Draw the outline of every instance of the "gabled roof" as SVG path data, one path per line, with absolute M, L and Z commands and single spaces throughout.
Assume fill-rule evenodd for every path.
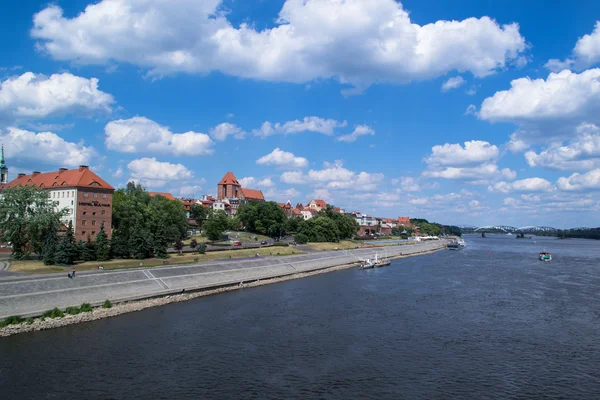
M 232 172 L 227 172 L 225 175 L 218 184 L 221 185 L 228 184 L 232 184 L 239 185 L 239 183 L 237 179 Z
M 16 178 L 7 184 L 1 185 L 0 190 L 6 187 L 25 186 L 34 186 L 45 189 L 76 188 L 87 188 L 104 189 L 114 191 L 113 187 L 93 172 L 86 166 L 81 166 L 80 168 L 71 170 L 61 169 L 55 172 L 39 173 L 35 172 L 29 175 L 21 175 Z
M 170 200 L 175 200 L 175 198 L 172 194 L 165 192 L 149 192 L 149 195 L 153 197 L 156 196 L 161 196 L 166 198 Z
M 299 209 L 295 208 L 294 208 L 290 211 L 295 215 L 302 215 L 301 211 Z
M 326 203 L 322 200 L 310 200 L 312 201 L 308 203 L 314 202 L 318 207 L 322 208 L 326 208 Z
M 242 188 L 242 192 L 244 197 L 248 199 L 263 200 L 264 202 L 264 197 L 261 191 L 259 190 L 250 189 L 246 188 Z

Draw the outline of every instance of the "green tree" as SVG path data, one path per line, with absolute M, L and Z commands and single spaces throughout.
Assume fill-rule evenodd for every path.
M 287 223 L 287 217 L 281 207 L 275 202 L 251 202 L 241 206 L 237 211 L 236 218 L 245 227 L 247 231 L 264 235 L 268 235 L 272 237 L 278 237 L 285 233 Z
M 166 230 L 164 224 L 158 224 L 155 231 L 153 244 L 154 252 L 155 256 L 159 258 L 168 258 L 168 254 L 167 252 L 169 244 L 169 240 L 168 239 Z
M 106 233 L 104 229 L 104 222 L 101 222 L 100 230 L 96 237 L 95 245 L 96 249 L 96 260 L 101 261 L 106 261 L 110 259 L 110 252 L 109 241 Z
M 219 210 L 219 211 L 212 212 L 208 219 L 204 222 L 204 229 L 208 239 L 214 242 L 220 239 L 224 231 L 226 231 L 229 225 L 228 218 L 224 211 Z
M 55 253 L 55 263 L 59 265 L 73 265 L 75 261 L 77 254 L 77 247 L 74 236 L 72 221 L 69 221 L 68 227 L 66 232 L 62 237 Z
M 180 253 L 181 253 L 184 247 L 184 244 L 182 240 L 181 239 L 177 239 L 174 244 L 174 249 Z
M 20 186 L 16 187 L 9 187 L 3 190 L 0 202 L 0 241 L 11 242 L 14 259 L 25 259 L 33 252 L 42 255 L 47 235 L 58 230 L 61 225 L 61 218 L 67 215 L 67 209 L 54 210 L 56 203 L 50 201 L 47 191 L 41 190 L 32 186 Z
M 82 253 L 82 257 L 84 261 L 95 261 L 97 256 L 96 248 L 95 244 L 91 239 L 90 235 L 88 235 L 87 240 L 85 243 L 84 249 Z
M 198 243 L 196 239 L 194 238 L 192 238 L 190 242 L 189 248 L 190 247 L 193 251 L 198 245 Z
M 55 262 L 55 256 L 57 248 L 59 243 L 59 239 L 56 231 L 50 231 L 46 237 L 46 238 L 43 250 L 43 260 L 45 265 L 53 265 Z
M 116 229 L 118 230 L 113 230 L 113 234 L 110 241 L 110 246 L 113 257 L 127 258 L 131 257 L 131 250 L 130 250 L 128 237 L 124 234 L 122 229 Z
M 198 224 L 200 226 L 202 226 L 204 221 L 208 218 L 209 209 L 202 206 L 198 204 L 195 204 L 191 206 L 190 211 L 190 217 L 195 220 Z
M 197 250 L 199 254 L 205 254 L 206 250 L 206 246 L 207 247 L 205 243 L 199 243 L 197 247 Z
M 141 221 L 134 226 L 129 243 L 133 257 L 139 259 L 143 259 L 151 257 L 153 252 L 152 244 L 152 240 L 149 231 L 145 229 Z

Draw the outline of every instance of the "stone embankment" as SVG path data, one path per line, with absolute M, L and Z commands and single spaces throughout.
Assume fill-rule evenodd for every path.
M 303 272 L 292 273 L 287 275 L 253 280 L 239 284 L 230 284 L 222 287 L 201 289 L 197 291 L 138 300 L 120 302 L 109 308 L 96 308 L 92 311 L 73 315 L 66 314 L 60 318 L 35 318 L 32 323 L 21 323 L 0 328 L 0 338 L 16 334 L 51 329 L 79 323 L 88 322 L 155 307 L 188 300 L 238 289 L 258 286 L 280 282 L 350 268 L 359 264 L 358 259 L 349 263 L 321 268 Z M 430 245 L 408 252 L 397 252 L 388 257 L 394 259 L 426 254 L 440 250 L 446 247 L 446 242 L 440 242 L 436 245 Z

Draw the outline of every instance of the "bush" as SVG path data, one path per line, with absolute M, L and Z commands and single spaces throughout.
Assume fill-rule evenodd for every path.
M 0 326 L 3 327 L 10 325 L 17 324 L 19 324 L 24 321 L 23 320 L 20 316 L 10 316 L 0 323 Z
M 308 241 L 308 236 L 302 233 L 298 233 L 294 238 L 295 242 L 298 244 L 306 244 Z
M 102 308 L 110 308 L 112 307 L 112 303 L 107 299 L 103 304 Z
M 89 303 L 83 303 L 80 308 L 80 311 L 83 312 L 91 312 L 93 309 Z
M 59 318 L 64 316 L 64 314 L 60 309 L 56 308 L 53 309 L 45 312 L 42 316 L 46 318 Z
M 25 323 L 30 325 L 31 324 L 35 321 L 34 320 L 32 317 L 27 318 L 24 322 L 25 322 Z
M 79 308 L 75 307 L 67 307 L 65 311 L 65 313 L 72 315 L 76 315 L 80 313 L 81 312 Z
M 199 243 L 197 247 L 197 250 L 199 254 L 205 254 L 206 250 L 206 244 L 204 243 Z

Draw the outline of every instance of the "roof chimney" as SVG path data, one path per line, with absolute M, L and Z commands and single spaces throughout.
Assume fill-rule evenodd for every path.
M 81 165 L 80 164 L 79 169 L 80 172 L 89 168 L 87 165 Z
M 23 177 L 27 174 L 23 173 L 19 173 L 18 176 L 18 178 Z
M 40 174 L 40 172 L 38 171 L 33 171 L 32 174 L 32 176 L 35 176 Z
M 67 171 L 67 168 L 59 168 L 58 173 L 59 171 L 59 174 L 65 171 Z

